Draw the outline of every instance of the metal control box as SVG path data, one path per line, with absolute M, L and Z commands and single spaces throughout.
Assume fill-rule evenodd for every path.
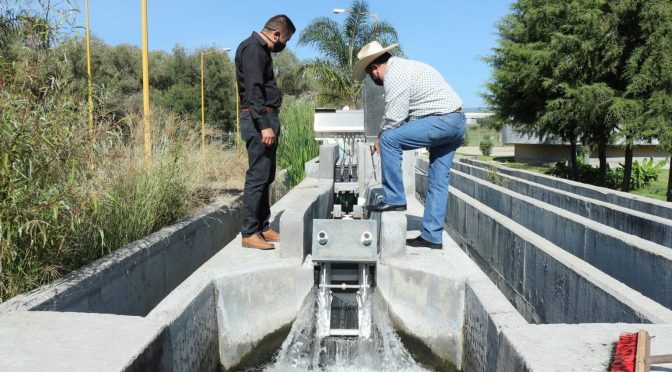
M 317 263 L 322 262 L 337 262 L 360 263 L 375 264 L 377 260 L 378 246 L 378 234 L 376 220 L 349 220 L 315 219 L 313 223 L 312 246 L 312 260 Z

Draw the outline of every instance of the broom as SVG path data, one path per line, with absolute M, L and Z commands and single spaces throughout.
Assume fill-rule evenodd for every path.
M 652 356 L 650 354 L 650 337 L 647 331 L 643 330 L 635 333 L 624 334 L 620 336 L 615 348 L 615 351 L 612 357 L 611 372 L 649 372 L 651 365 L 656 364 L 672 363 L 672 354 Z

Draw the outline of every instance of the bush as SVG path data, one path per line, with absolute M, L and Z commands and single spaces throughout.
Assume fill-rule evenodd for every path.
M 217 197 L 226 189 L 241 189 L 246 158 L 213 144 L 200 149 L 200 125 L 153 108 L 152 130 L 153 146 L 151 163 L 145 160 L 140 116 L 131 111 L 124 111 L 123 116 L 109 115 L 109 107 L 104 107 L 109 90 L 102 87 L 95 88 L 94 130 L 89 129 L 86 91 L 74 75 L 62 50 L 35 47 L 18 41 L 10 43 L 2 39 L 0 43 L 0 148 L 0 302 L 54 280 L 118 248 L 181 218 L 192 208 L 197 208 Z
M 480 144 L 479 145 L 481 152 L 484 156 L 490 156 L 492 152 L 493 144 L 493 143 L 489 135 L 485 135 Z
M 649 185 L 653 181 L 657 181 L 660 169 L 665 165 L 665 160 L 654 165 L 651 157 L 640 165 L 638 161 L 633 161 L 631 178 L 630 179 L 632 191 Z M 583 163 L 583 158 L 577 158 L 579 165 L 578 180 L 576 181 L 593 185 L 597 185 L 599 176 L 599 169 Z M 624 176 L 623 163 L 621 167 L 613 169 L 607 165 L 606 187 L 613 189 L 620 189 Z M 563 162 L 557 162 L 553 168 L 545 173 L 561 178 L 568 179 L 573 179 L 572 167 Z
M 315 107 L 312 103 L 300 100 L 288 99 L 283 106 L 280 115 L 280 119 L 282 126 L 278 149 L 277 160 L 279 166 L 288 170 L 291 188 L 303 180 L 304 176 L 304 168 L 305 162 L 316 157 L 319 153 L 319 144 L 315 139 L 313 127 L 314 113 Z

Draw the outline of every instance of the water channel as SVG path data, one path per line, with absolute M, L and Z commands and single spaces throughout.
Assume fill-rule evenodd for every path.
M 257 355 L 255 360 L 263 362 L 256 365 L 241 369 L 248 372 L 264 371 L 269 372 L 317 371 L 334 372 L 343 372 L 396 371 L 409 372 L 432 371 L 458 371 L 453 365 L 438 357 L 424 344 L 411 336 L 396 332 L 388 315 L 386 307 L 376 289 L 372 289 L 372 294 L 364 304 L 364 310 L 371 313 L 371 336 L 367 338 L 347 337 L 319 337 L 321 327 L 327 326 L 319 322 L 319 296 L 313 291 L 305 302 L 288 333 L 281 345 L 277 347 L 278 337 L 269 337 L 266 343 L 276 342 L 276 347 L 269 350 L 268 345 L 256 348 L 258 353 L 265 349 L 266 357 Z M 350 326 L 357 317 L 357 310 L 346 306 L 332 315 L 331 327 Z

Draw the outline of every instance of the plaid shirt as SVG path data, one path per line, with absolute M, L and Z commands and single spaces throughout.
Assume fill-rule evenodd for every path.
M 398 127 L 408 121 L 431 115 L 441 115 L 450 113 L 460 108 L 463 102 L 454 90 L 443 78 L 439 72 L 429 65 L 419 62 L 395 57 L 391 57 L 388 62 L 384 80 L 385 100 L 385 111 L 381 127 L 382 131 Z

